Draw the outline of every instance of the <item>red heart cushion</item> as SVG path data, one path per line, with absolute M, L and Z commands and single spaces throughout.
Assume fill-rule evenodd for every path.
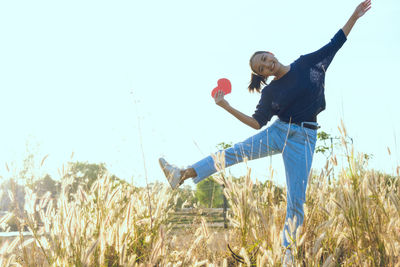
M 229 80 L 225 78 L 221 78 L 223 79 L 219 79 L 217 83 L 218 85 L 217 87 L 212 90 L 211 94 L 214 99 L 216 93 L 220 90 L 224 92 L 224 95 L 231 93 L 231 84 Z

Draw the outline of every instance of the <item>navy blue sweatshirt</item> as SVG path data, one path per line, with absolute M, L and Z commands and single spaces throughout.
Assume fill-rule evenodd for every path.
M 261 94 L 261 98 L 252 117 L 258 121 L 260 127 L 265 126 L 272 116 L 277 115 L 279 119 L 286 122 L 299 123 L 306 121 L 316 121 L 316 116 L 325 109 L 325 102 L 324 87 L 325 73 L 328 67 L 336 53 L 342 46 L 346 40 L 344 32 L 340 29 L 327 45 L 312 53 L 300 56 L 297 60 L 290 64 L 290 70 L 280 79 L 271 81 L 268 85 L 264 87 Z

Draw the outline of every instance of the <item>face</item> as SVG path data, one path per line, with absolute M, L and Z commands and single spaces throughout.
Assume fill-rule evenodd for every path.
M 273 54 L 265 52 L 266 53 L 261 53 L 256 55 L 252 58 L 250 63 L 251 67 L 251 68 L 256 74 L 264 76 L 264 77 L 273 76 L 279 68 L 280 63 L 278 61 Z

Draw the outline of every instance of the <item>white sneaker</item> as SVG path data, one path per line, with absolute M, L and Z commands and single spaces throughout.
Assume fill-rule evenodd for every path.
M 159 158 L 159 163 L 170 185 L 172 189 L 176 189 L 178 187 L 182 177 L 181 176 L 181 169 L 175 166 L 170 164 L 163 158 Z

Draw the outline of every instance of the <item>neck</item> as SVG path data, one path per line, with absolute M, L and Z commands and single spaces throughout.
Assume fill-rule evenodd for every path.
M 280 66 L 278 70 L 277 70 L 275 74 L 275 79 L 273 80 L 277 80 L 283 77 L 290 69 L 290 64 L 289 66 L 281 65 L 280 63 Z

